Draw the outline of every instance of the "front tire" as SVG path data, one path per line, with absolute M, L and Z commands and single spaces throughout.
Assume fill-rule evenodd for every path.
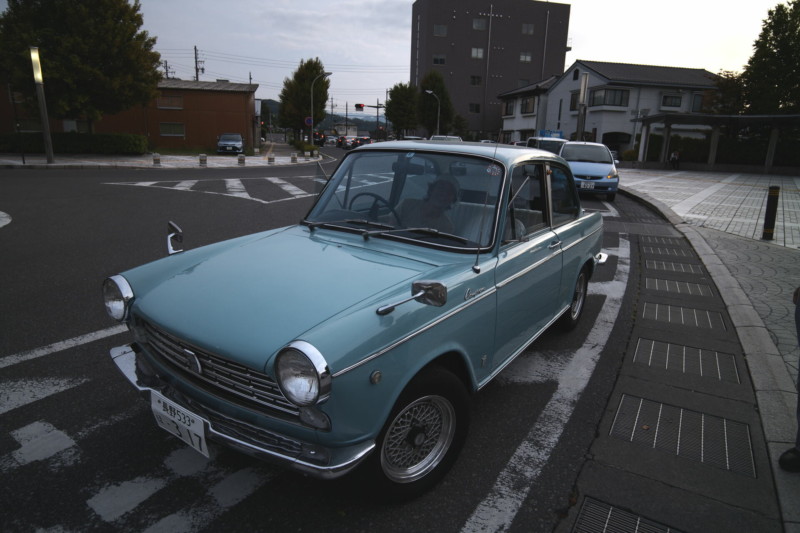
M 588 290 L 588 282 L 589 276 L 587 267 L 585 265 L 581 270 L 576 281 L 572 299 L 569 308 L 560 319 L 558 325 L 562 331 L 569 331 L 575 328 L 579 322 L 582 315 Z
M 449 371 L 439 367 L 433 367 L 425 370 L 412 380 L 398 399 L 378 439 L 376 450 L 368 464 L 372 476 L 379 487 L 372 487 L 381 498 L 396 501 L 407 500 L 421 495 L 440 481 L 453 465 L 465 440 L 469 423 L 469 409 L 467 392 L 461 380 Z

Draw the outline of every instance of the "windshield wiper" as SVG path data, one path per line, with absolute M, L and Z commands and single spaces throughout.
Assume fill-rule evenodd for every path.
M 386 230 L 382 230 L 364 231 L 362 234 L 364 240 L 368 240 L 372 236 L 403 232 L 413 232 L 422 233 L 439 237 L 447 238 L 461 242 L 465 244 L 470 243 L 469 239 L 456 235 L 450 233 L 442 232 L 436 229 L 427 227 L 419 227 L 417 228 L 394 228 Z
M 335 226 L 345 223 L 352 224 L 356 224 L 380 228 L 389 230 L 394 228 L 394 226 L 382 223 L 370 221 L 365 219 L 342 219 L 344 220 L 320 221 L 305 221 L 309 228 L 313 230 L 318 227 Z

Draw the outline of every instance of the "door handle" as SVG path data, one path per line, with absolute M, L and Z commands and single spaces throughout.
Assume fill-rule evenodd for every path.
M 560 246 L 562 243 L 560 240 L 559 241 L 555 241 L 551 242 L 548 248 L 552 250 L 553 249 L 560 247 Z

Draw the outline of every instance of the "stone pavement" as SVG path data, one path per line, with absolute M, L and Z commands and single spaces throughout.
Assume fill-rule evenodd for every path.
M 755 391 L 786 531 L 800 532 L 800 475 L 783 472 L 777 464 L 778 457 L 795 442 L 798 363 L 800 356 L 791 294 L 800 283 L 800 177 L 783 177 L 767 175 L 625 169 L 620 170 L 622 192 L 635 197 L 661 212 L 692 244 L 717 285 L 736 329 L 746 360 Z M 762 240 L 767 193 L 770 186 L 780 186 L 780 193 L 773 241 Z

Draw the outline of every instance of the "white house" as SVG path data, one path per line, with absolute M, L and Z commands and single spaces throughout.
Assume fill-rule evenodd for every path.
M 704 102 L 716 88 L 714 74 L 704 69 L 696 69 L 588 61 L 577 60 L 553 85 L 548 94 L 547 124 L 549 128 L 563 129 L 569 138 L 576 138 L 578 123 L 581 80 L 586 78 L 586 112 L 584 130 L 584 139 L 602 143 L 619 152 L 633 148 L 641 129 L 636 119 L 652 114 L 671 113 L 698 114 L 703 112 Z M 690 134 L 690 126 L 686 131 L 673 127 L 673 133 L 683 135 Z
M 528 137 L 539 136 L 562 136 L 560 132 L 544 131 L 546 122 L 547 104 L 547 90 L 558 80 L 558 76 L 553 76 L 543 81 L 497 95 L 502 104 L 503 128 L 498 142 L 509 143 L 516 141 L 525 141 Z
M 533 131 L 537 134 L 562 131 L 565 138 L 575 139 L 578 126 L 582 80 L 586 80 L 585 99 L 584 139 L 602 143 L 619 152 L 633 148 L 641 130 L 640 119 L 650 115 L 667 113 L 702 114 L 705 100 L 716 88 L 713 74 L 707 70 L 578 60 L 557 79 L 548 85 L 546 96 L 537 93 L 539 104 L 533 113 L 519 115 L 508 113 L 504 115 L 504 131 L 510 140 L 516 140 L 513 135 Z M 687 135 L 707 128 L 688 125 L 683 127 L 673 125 L 672 134 Z M 520 89 L 498 96 L 509 106 L 508 100 L 515 99 L 514 110 L 521 105 L 524 95 L 514 96 Z M 662 133 L 657 128 L 650 133 Z

